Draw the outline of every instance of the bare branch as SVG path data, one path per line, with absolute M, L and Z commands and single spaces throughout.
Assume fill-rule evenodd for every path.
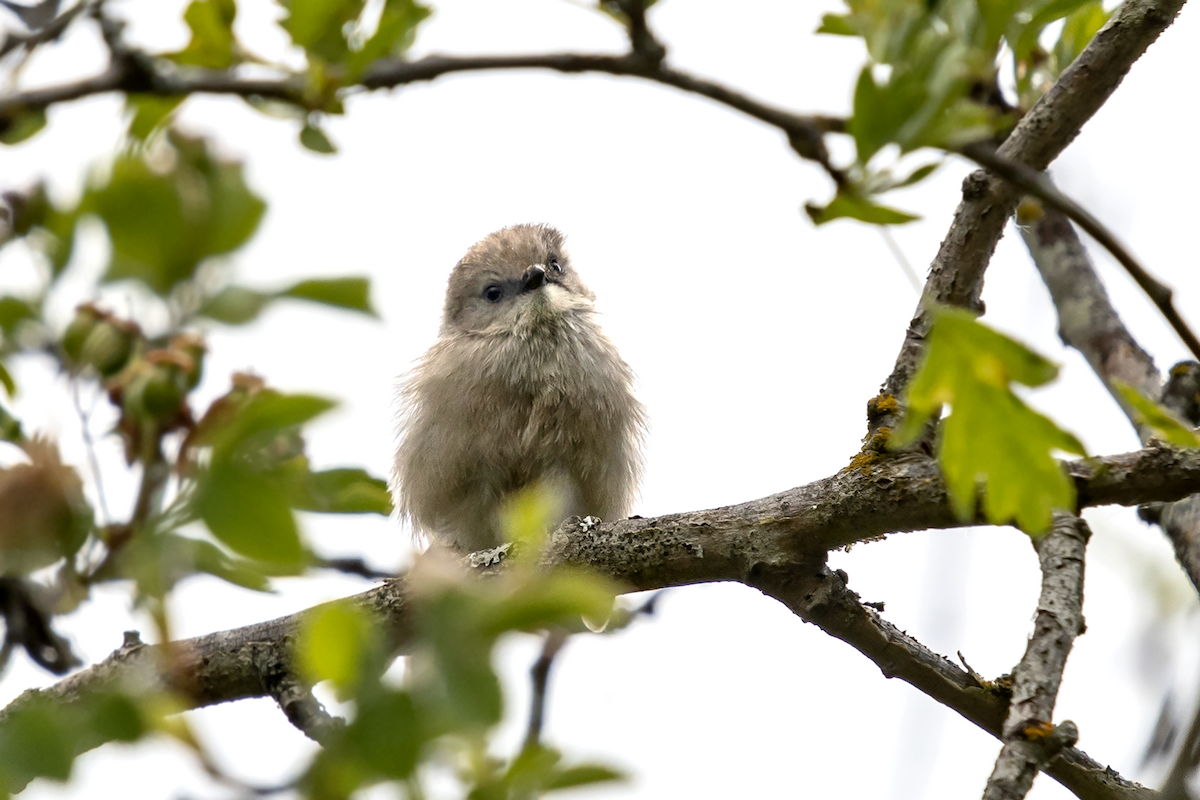
M 1020 800 L 1027 795 L 1037 774 L 1065 747 L 1073 746 L 1079 734 L 1070 721 L 1057 726 L 1052 724 L 1053 712 L 1066 661 L 1075 639 L 1084 629 L 1082 606 L 1086 544 L 1091 535 L 1087 524 L 1075 515 L 1057 514 L 1050 534 L 1036 543 L 1042 574 L 1042 584 L 1034 631 L 1021 662 L 1014 671 L 1012 696 L 1002 731 L 1004 743 L 983 795 L 984 800 Z
M 792 564 L 788 570 L 764 570 L 751 585 L 779 600 L 800 617 L 850 645 L 877 665 L 885 677 L 903 680 L 999 739 L 1010 697 L 1002 683 L 982 681 L 882 619 L 879 613 L 863 604 L 855 593 L 847 588 L 845 572 L 832 572 L 820 564 L 804 569 Z M 1079 750 L 1069 745 L 1044 770 L 1082 800 L 1149 800 L 1157 796 L 1155 792 L 1121 777 L 1109 767 L 1103 766 Z

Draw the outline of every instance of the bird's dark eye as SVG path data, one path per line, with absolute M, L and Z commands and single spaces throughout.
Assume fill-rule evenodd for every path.
M 490 285 L 484 291 L 483 295 L 489 302 L 496 303 L 502 299 L 503 295 L 503 289 L 497 285 Z
M 549 261 L 549 266 L 554 272 L 558 273 L 562 273 L 562 268 L 557 257 L 552 257 Z

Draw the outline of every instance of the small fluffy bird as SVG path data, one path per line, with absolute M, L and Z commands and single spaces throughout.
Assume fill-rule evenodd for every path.
M 556 491 L 565 517 L 574 514 L 616 519 L 629 514 L 641 473 L 641 445 L 645 430 L 645 411 L 632 392 L 633 373 L 598 324 L 593 295 L 570 263 L 561 232 L 547 225 L 525 224 L 503 228 L 475 244 L 451 271 L 438 340 L 402 382 L 399 440 L 391 484 L 399 514 L 436 542 L 466 552 L 497 546 L 503 539 L 500 510 L 516 492 L 539 483 Z

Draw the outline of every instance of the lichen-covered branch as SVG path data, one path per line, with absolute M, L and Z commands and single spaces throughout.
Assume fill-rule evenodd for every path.
M 1036 543 L 1042 575 L 1042 581 L 1034 631 L 1023 657 L 1013 673 L 1012 696 L 1002 730 L 1003 745 L 983 795 L 984 800 L 1020 800 L 1027 795 L 1037 774 L 1065 747 L 1073 745 L 1079 736 L 1073 723 L 1053 724 L 1053 712 L 1064 668 L 1075 638 L 1084 630 L 1082 609 L 1086 544 L 1091 532 L 1083 520 L 1073 514 L 1058 514 L 1048 535 Z
M 1145 443 L 1151 434 L 1115 388 L 1116 381 L 1128 383 L 1148 398 L 1159 398 L 1188 421 L 1197 424 L 1196 375 L 1200 370 L 1187 363 L 1176 366 L 1166 387 L 1150 356 L 1138 346 L 1113 307 L 1074 228 L 1064 214 L 1052 208 L 1038 208 L 1034 214 L 1020 217 L 1022 236 L 1058 310 L 1060 335 L 1065 343 L 1079 351 L 1119 403 Z M 1141 511 L 1143 518 L 1159 524 L 1173 545 L 1177 558 L 1196 589 L 1200 592 L 1200 498 L 1186 498 L 1177 502 L 1148 504 Z

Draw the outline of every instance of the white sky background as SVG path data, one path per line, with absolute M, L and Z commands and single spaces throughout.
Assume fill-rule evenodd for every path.
M 278 306 L 252 327 L 213 330 L 202 399 L 223 393 L 231 370 L 254 369 L 281 389 L 336 396 L 343 405 L 310 430 L 309 452 L 318 467 L 357 463 L 385 475 L 391 457 L 393 380 L 434 341 L 447 272 L 471 243 L 507 223 L 545 220 L 567 232 L 573 261 L 596 294 L 609 332 L 637 374 L 652 421 L 640 514 L 648 516 L 742 502 L 829 475 L 847 464 L 865 429 L 865 405 L 891 368 L 917 297 L 876 230 L 844 221 L 814 230 L 800 207 L 831 196 L 829 179 L 790 153 L 781 134 L 706 100 L 631 79 L 521 72 L 454 76 L 426 85 L 357 98 L 327 128 L 342 153 L 322 158 L 298 147 L 295 124 L 265 118 L 234 99 L 189 100 L 181 124 L 217 135 L 222 151 L 246 158 L 249 182 L 271 202 L 261 233 L 232 260 L 246 285 L 270 288 L 307 276 L 370 274 L 382 323 L 294 304 Z M 578 793 L 593 798 L 838 796 L 903 799 L 978 796 L 999 743 L 756 592 L 734 584 L 672 590 L 656 615 L 615 636 L 573 639 L 553 674 L 547 738 L 574 757 L 600 759 L 630 771 L 632 783 Z M 1190 594 L 1161 536 L 1121 508 L 1087 512 L 1093 527 L 1085 611 L 1089 627 L 1072 654 L 1055 718 L 1077 721 L 1083 750 L 1129 777 L 1139 777 L 1140 754 L 1158 710 L 1161 683 L 1175 669 L 1185 693 L 1196 685 L 1182 641 L 1195 639 Z M 1200 326 L 1200 283 L 1193 222 L 1200 171 L 1184 80 L 1194 72 L 1196 12 L 1187 8 L 1054 168 L 1058 183 L 1114 229 L 1151 270 L 1176 288 L 1184 315 Z M 1007 528 L 905 534 L 832 556 L 864 599 L 887 602 L 886 617 L 944 655 L 959 651 L 985 676 L 1007 672 L 1019 660 L 1037 607 L 1037 560 L 1024 535 Z M 851 40 L 811 35 L 830 3 L 664 1 L 649 15 L 675 66 L 713 77 L 756 97 L 801 111 L 846 113 L 862 50 Z M 1100 454 L 1133 450 L 1137 438 L 1080 357 L 1062 349 L 1048 296 L 1011 227 L 988 271 L 986 319 L 1064 365 L 1062 379 L 1032 399 Z M 437 4 L 413 54 L 623 49 L 622 31 L 603 17 L 563 0 L 453 2 Z M 25 797 L 229 798 L 180 747 L 163 743 L 97 750 L 77 761 L 78 781 L 65 787 L 38 782 Z M 117 100 L 100 98 L 54 109 L 48 129 L 26 145 L 0 150 L 0 180 L 7 189 L 46 174 L 64 197 L 76 191 L 86 166 L 109 157 L 121 128 Z M 266 700 L 202 710 L 190 717 L 224 767 L 249 781 L 269 783 L 290 779 L 313 748 Z M 367 588 L 360 580 L 284 581 L 267 597 L 198 578 L 184 585 L 172 609 L 179 637 L 256 622 Z M 922 276 L 950 220 L 966 165 L 954 163 L 893 202 L 926 217 L 894 234 Z M 365 556 L 386 569 L 405 564 L 412 548 L 393 520 L 309 517 L 307 528 L 322 552 Z M 1100 272 L 1126 322 L 1163 369 L 1185 356 L 1183 348 L 1139 291 L 1100 253 Z M 123 629 L 150 626 L 129 616 L 125 591 L 108 590 L 63 625 L 90 662 L 119 646 Z M 34 364 L 17 364 L 26 420 L 57 435 L 81 463 L 78 424 L 69 411 L 40 401 L 63 387 Z M 177 2 L 127 0 L 112 5 L 134 20 L 133 36 L 164 49 L 186 42 Z M 100 45 L 71 40 L 39 57 L 26 77 L 49 83 L 101 67 Z M 243 0 L 238 31 L 250 49 L 275 57 L 284 43 L 265 0 Z M 501 648 L 512 687 L 512 747 L 525 720 L 526 671 L 538 647 L 531 638 Z M 21 656 L 0 683 L 0 701 L 48 680 Z M 104 244 L 92 241 L 71 267 L 79 285 L 104 266 Z M 0 290 L 28 285 L 28 268 L 16 257 L 0 262 Z M 1145 634 L 1160 606 L 1178 613 L 1156 638 Z M 1043 775 L 1030 796 L 1059 799 L 1069 794 Z M 109 502 L 121 509 L 132 486 L 109 486 Z M 60 298 L 63 323 L 80 296 Z

